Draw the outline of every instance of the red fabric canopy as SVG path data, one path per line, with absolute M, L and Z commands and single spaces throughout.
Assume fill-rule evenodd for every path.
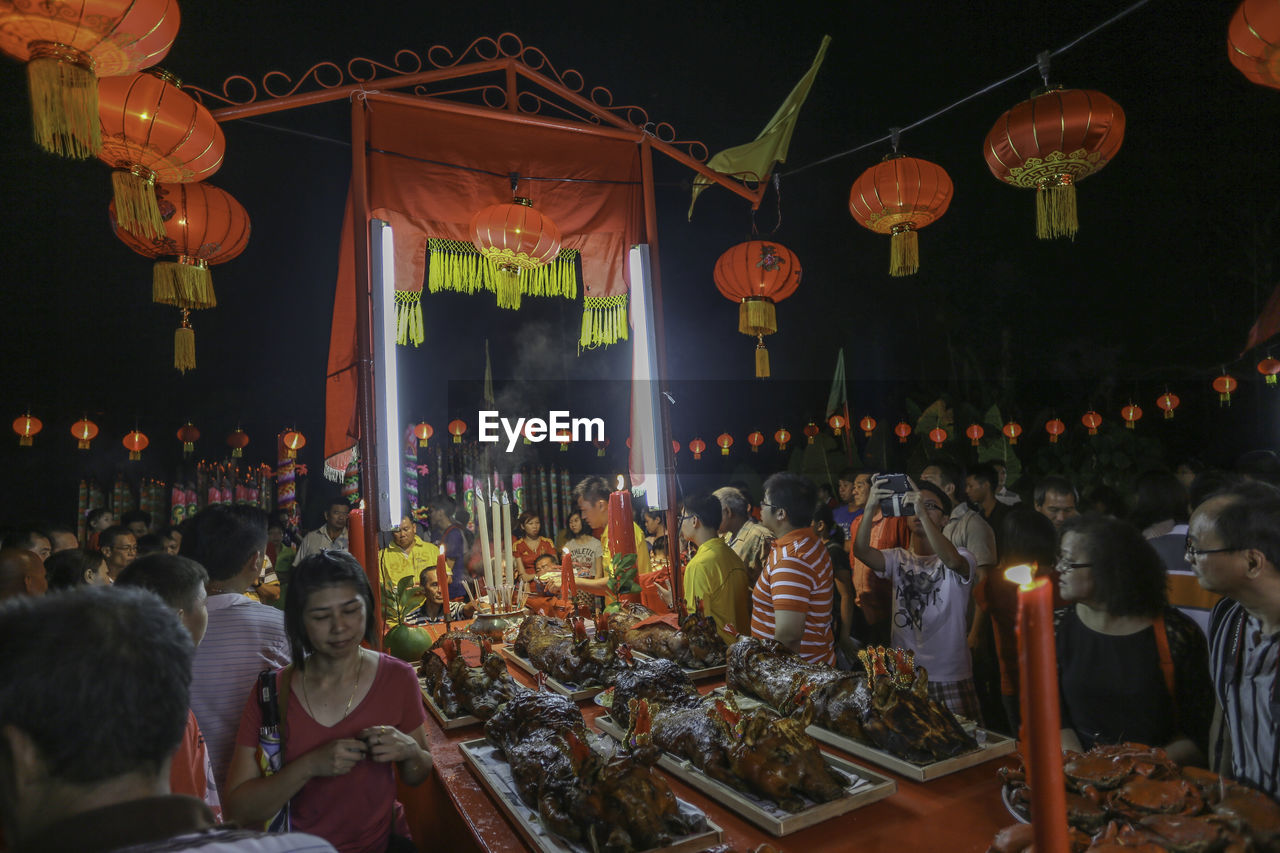
M 368 207 L 374 217 L 390 221 L 395 239 L 397 291 L 420 291 L 425 277 L 428 237 L 470 242 L 469 223 L 477 209 L 511 199 L 511 172 L 520 176 L 519 192 L 560 227 L 563 246 L 581 251 L 583 285 L 587 301 L 626 296 L 626 252 L 633 243 L 645 242 L 640 156 L 638 141 L 597 135 L 586 124 L 581 131 L 511 122 L 495 115 L 471 115 L 439 110 L 426 101 L 419 105 L 370 97 L 364 112 L 368 125 Z M 327 471 L 343 472 L 358 437 L 357 415 L 356 278 L 352 205 L 349 200 L 342 232 L 327 375 L 325 451 Z

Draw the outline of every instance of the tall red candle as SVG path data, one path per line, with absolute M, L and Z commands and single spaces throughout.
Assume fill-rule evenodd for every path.
M 1034 848 L 1042 853 L 1064 853 L 1068 852 L 1065 791 L 1061 747 L 1061 726 L 1057 669 L 1053 622 L 1053 601 L 1051 584 L 1045 578 L 1035 579 L 1030 566 L 1016 566 L 1006 570 L 1006 579 L 1018 584 L 1018 623 L 1017 627 L 1023 718 L 1021 733 L 1028 778 L 1032 793 L 1031 813 L 1034 830 Z
M 572 599 L 576 593 L 576 578 L 574 570 L 572 557 L 568 549 L 565 549 L 562 557 L 561 574 L 561 600 L 566 603 Z
M 350 510 L 347 529 L 348 535 L 348 552 L 364 567 L 368 570 L 365 548 L 364 511 L 362 506 Z
M 636 553 L 633 516 L 630 493 L 623 488 L 623 477 L 618 475 L 618 489 L 610 494 L 608 515 L 609 549 L 612 556 Z M 611 567 L 606 566 L 606 571 Z
M 447 627 L 449 622 L 450 603 L 449 592 L 449 573 L 444 546 L 440 550 L 436 570 L 436 574 L 442 597 L 442 611 Z

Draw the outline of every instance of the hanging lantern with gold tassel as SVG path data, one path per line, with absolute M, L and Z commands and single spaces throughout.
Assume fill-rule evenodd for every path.
M 140 460 L 141 456 L 141 451 L 149 445 L 149 440 L 146 435 L 136 428 L 127 434 L 122 440 L 124 447 L 129 450 L 129 460 L 134 461 Z
M 296 459 L 297 451 L 304 447 L 307 441 L 304 435 L 295 429 L 291 429 L 284 433 L 281 440 L 282 444 L 286 451 L 287 458 L 292 459 Z
M 1214 379 L 1212 385 L 1213 389 L 1219 393 L 1220 406 L 1228 408 L 1231 404 L 1231 394 L 1238 386 L 1238 382 L 1234 377 L 1227 373 L 1224 369 L 1221 375 Z
M 512 202 L 492 205 L 476 212 L 470 223 L 471 240 L 482 256 L 494 264 L 499 272 L 496 288 L 497 305 L 501 308 L 519 309 L 524 289 L 521 278 L 523 273 L 536 269 L 554 260 L 561 251 L 561 233 L 555 223 L 534 208 L 530 199 L 515 195 Z
M 864 171 L 851 187 L 849 202 L 850 213 L 859 224 L 875 233 L 891 235 L 890 276 L 899 277 L 915 274 L 919 269 L 917 231 L 939 219 L 948 209 L 954 190 L 950 177 L 941 167 L 929 161 L 896 153 L 897 130 L 893 134 L 895 152 L 886 156 L 882 162 Z
M 234 431 L 227 436 L 226 440 L 226 444 L 232 448 L 231 454 L 233 458 L 242 458 L 244 449 L 248 444 L 250 440 L 247 434 L 238 426 Z
M 73 437 L 77 439 L 77 447 L 81 450 L 86 450 L 90 449 L 92 439 L 98 435 L 99 429 L 97 425 L 86 417 L 71 426 L 71 433 Z
M 1180 404 L 1180 399 L 1175 395 L 1166 390 L 1157 400 L 1157 406 L 1163 410 L 1164 414 L 1164 419 L 1170 419 L 1174 418 L 1174 411 Z
M 750 445 L 752 453 L 759 453 L 759 447 L 763 444 L 765 439 L 763 433 L 757 430 L 750 433 L 747 438 L 748 444 Z
M 20 437 L 19 446 L 33 446 L 33 436 L 39 433 L 43 427 L 43 423 L 37 418 L 32 417 L 29 410 L 26 414 L 16 419 L 12 424 L 13 431 Z
M 770 363 L 763 336 L 777 332 L 775 304 L 793 294 L 801 279 L 802 269 L 798 258 L 789 250 L 777 243 L 755 240 L 738 244 L 721 254 L 712 273 L 717 289 L 728 299 L 739 304 L 739 333 L 757 337 L 755 375 L 759 378 L 770 377 Z
M 1010 421 L 1002 427 L 1002 432 L 1008 440 L 1010 445 L 1016 445 L 1018 438 L 1022 433 L 1022 426 L 1015 421 Z
M 194 443 L 200 439 L 201 432 L 189 421 L 177 430 L 176 436 L 182 443 L 182 452 L 184 457 L 189 456 L 194 450 Z

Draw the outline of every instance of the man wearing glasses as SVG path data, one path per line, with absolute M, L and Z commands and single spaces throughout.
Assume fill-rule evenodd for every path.
M 122 570 L 136 558 L 138 550 L 136 537 L 125 527 L 119 525 L 108 528 L 102 532 L 99 538 L 99 549 L 107 560 L 108 572 L 113 582 Z
M 1280 752 L 1277 728 L 1280 724 L 1280 697 L 1277 693 L 1277 670 L 1280 665 L 1280 490 L 1254 481 L 1230 488 L 1203 501 L 1191 516 L 1185 556 L 1204 589 L 1226 596 L 1214 607 L 1210 620 L 1210 670 L 1224 719 L 1211 736 L 1210 751 L 1214 768 L 1274 796 L 1280 795 Z
M 683 583 L 683 591 L 688 609 L 693 612 L 700 600 L 706 613 L 714 618 L 722 639 L 729 645 L 738 637 L 724 629 L 730 624 L 740 633 L 749 623 L 747 568 L 743 561 L 718 534 L 722 512 L 720 500 L 712 495 L 702 493 L 686 498 L 680 520 L 680 537 L 697 545 L 697 551 L 686 566 Z

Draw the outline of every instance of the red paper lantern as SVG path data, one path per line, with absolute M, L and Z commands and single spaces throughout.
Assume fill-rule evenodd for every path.
M 1172 419 L 1174 416 L 1174 410 L 1180 405 L 1180 399 L 1175 395 L 1167 391 L 1157 399 L 1157 406 L 1163 410 L 1165 419 Z
M 71 430 L 71 435 L 77 439 L 77 445 L 78 449 L 85 450 L 90 449 L 90 442 L 99 434 L 99 429 L 97 425 L 86 417 L 72 425 Z
M 1126 429 L 1135 429 L 1134 423 L 1143 416 L 1143 409 L 1131 402 L 1122 408 L 1121 412 L 1122 418 L 1125 422 Z
M 720 256 L 713 271 L 713 278 L 717 288 L 727 299 L 739 304 L 739 333 L 757 337 L 756 356 L 756 377 L 770 376 L 769 357 L 762 338 L 777 331 L 775 304 L 793 294 L 801 280 L 802 268 L 798 258 L 789 250 L 777 243 L 765 241 L 748 241 L 732 247 Z
M 901 444 L 906 444 L 913 431 L 912 426 L 905 421 L 899 421 L 894 428 L 894 434 L 898 437 Z
M 226 444 L 232 448 L 232 457 L 240 459 L 243 455 L 243 449 L 249 444 L 249 437 L 242 429 L 238 428 L 227 436 L 226 440 Z
M 839 436 L 842 430 L 846 425 L 846 420 L 841 414 L 834 414 L 828 419 L 828 423 L 833 430 L 834 435 Z
M 751 447 L 751 453 L 759 453 L 759 448 L 763 443 L 765 438 L 760 431 L 752 431 L 747 438 L 748 443 Z
M 1277 53 L 1277 47 L 1280 43 L 1280 11 L 1271 0 L 1244 0 L 1233 15 L 1228 28 L 1228 56 L 1232 64 L 1254 83 L 1274 88 L 1280 88 L 1280 57 Z
M 970 438 L 972 446 L 977 447 L 985 432 L 982 426 L 976 423 L 968 426 L 965 433 L 968 438 Z
M 193 452 L 194 448 L 194 444 L 200 437 L 200 431 L 191 422 L 187 422 L 177 430 L 176 436 L 183 444 L 183 454 L 187 455 Z
M 1083 415 L 1081 419 L 1082 423 L 1087 429 L 1089 435 L 1096 435 L 1098 428 L 1102 421 L 1101 416 L 1096 411 L 1090 410 Z
M 1231 393 L 1238 387 L 1238 383 L 1235 378 L 1224 371 L 1221 375 L 1215 378 L 1212 384 L 1213 389 L 1219 393 L 1220 406 L 1230 406 L 1231 402 Z
M 934 442 L 935 448 L 941 448 L 948 437 L 946 430 L 939 427 L 936 427 L 929 431 L 928 437 Z
M 1266 384 L 1274 388 L 1277 384 L 1277 374 L 1280 374 L 1280 361 L 1270 356 L 1268 356 L 1258 363 L 1257 368 L 1258 372 L 1264 376 Z
M 1018 437 L 1022 434 L 1023 430 L 1019 423 L 1011 421 L 1004 425 L 1002 432 L 1011 445 L 1016 445 Z
M 929 161 L 894 153 L 886 156 L 882 162 L 866 170 L 852 185 L 848 207 L 855 221 L 876 233 L 891 235 L 890 275 L 898 277 L 918 272 L 918 248 L 917 231 L 940 218 L 948 209 L 953 193 L 953 183 L 944 169 Z
M 129 450 L 129 459 L 132 461 L 138 461 L 141 457 L 141 451 L 149 445 L 149 438 L 139 430 L 135 429 L 127 434 L 122 440 L 123 446 Z
M 700 459 L 702 453 L 707 448 L 705 443 L 701 438 L 696 438 L 689 442 L 689 448 L 694 455 L 694 459 Z
M 467 424 L 460 419 L 456 419 L 449 422 L 447 428 L 452 438 L 453 443 L 458 444 L 462 443 L 462 437 L 468 429 Z
M 784 428 L 781 428 L 774 433 L 775 442 L 778 443 L 780 451 L 785 451 L 792 437 L 790 432 Z
M 1054 418 L 1045 423 L 1045 429 L 1050 434 L 1050 443 L 1057 443 L 1059 436 L 1065 432 L 1065 424 L 1059 418 Z
M 859 423 L 859 427 L 863 430 L 865 438 L 870 438 L 877 425 L 876 419 L 868 415 L 863 417 Z
M 814 421 L 811 420 L 803 429 L 803 433 L 806 435 L 808 444 L 813 445 L 817 436 L 821 431 Z
M 292 459 L 296 458 L 297 452 L 307 444 L 304 434 L 292 429 L 283 434 L 281 441 L 286 451 L 286 458 Z
M 156 182 L 185 183 L 205 180 L 221 167 L 226 143 L 220 126 L 206 107 L 181 91 L 181 84 L 174 76 L 155 67 L 137 75 L 101 79 L 98 86 L 102 145 L 96 156 L 114 169 L 112 176 L 116 208 L 121 227 L 149 239 L 163 236 L 163 221 L 154 190 Z
M 1125 117 L 1122 107 L 1104 94 L 1089 90 L 1053 88 L 1013 107 L 997 120 L 984 141 L 984 156 L 995 178 L 1017 187 L 1035 188 L 1037 192 L 1037 236 L 1042 239 L 1074 237 L 1078 229 L 1074 184 L 1105 167 L 1120 149 L 1124 137 Z
M 42 430 L 43 426 L 42 422 L 37 418 L 32 417 L 29 411 L 24 415 L 16 419 L 12 424 L 13 431 L 20 437 L 19 446 L 31 446 L 33 442 L 32 438 Z
M 730 450 L 735 440 L 727 433 L 721 433 L 716 440 L 717 446 L 720 447 L 722 455 L 726 456 L 730 454 Z
M 473 243 L 482 255 L 494 264 L 499 272 L 496 289 L 497 305 L 502 308 L 519 309 L 523 290 L 520 279 L 522 272 L 543 266 L 557 257 L 561 248 L 561 232 L 552 220 L 533 208 L 529 198 L 515 197 L 512 202 L 495 204 L 478 211 L 471 220 L 470 229 Z
M 26 63 L 36 142 L 46 151 L 83 160 L 97 153 L 102 141 L 99 122 L 97 78 L 129 75 L 160 62 L 167 54 L 177 34 L 180 18 L 176 0 L 79 0 L 75 2 L 26 2 L 5 2 L 0 13 L 0 49 Z
M 424 448 L 428 446 L 429 439 L 435 434 L 433 428 L 428 422 L 418 422 L 413 429 L 413 434 L 417 439 L 419 448 Z

